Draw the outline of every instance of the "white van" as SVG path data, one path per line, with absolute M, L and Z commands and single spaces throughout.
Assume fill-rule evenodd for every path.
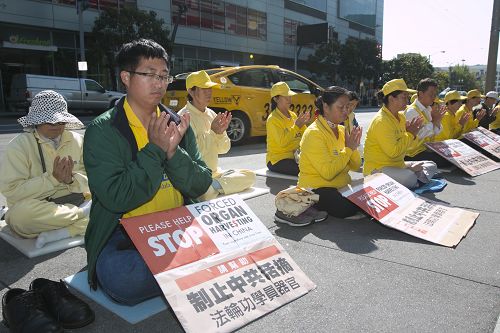
M 106 110 L 114 106 L 115 102 L 125 94 L 114 91 L 107 91 L 97 82 L 91 79 L 48 76 L 28 74 L 17 74 L 13 76 L 10 91 L 10 95 L 7 99 L 8 109 L 12 111 L 27 111 L 33 97 L 39 92 L 45 90 L 53 90 L 61 94 L 67 102 L 69 110 L 82 110 L 101 111 Z

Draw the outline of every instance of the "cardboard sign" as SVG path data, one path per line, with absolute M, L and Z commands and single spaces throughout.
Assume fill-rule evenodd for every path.
M 367 177 L 339 190 L 342 195 L 357 205 L 370 215 L 385 225 L 421 239 L 449 247 L 456 246 L 472 227 L 479 214 L 462 209 L 446 206 L 417 195 L 385 174 L 378 173 Z
M 316 287 L 275 239 L 258 218 L 238 195 L 234 195 L 161 212 L 121 220 L 121 222 L 158 282 L 164 294 L 185 330 L 189 332 L 227 332 L 232 331 L 289 302 L 305 294 Z
M 427 147 L 446 159 L 467 173 L 472 176 L 477 176 L 500 168 L 499 164 L 460 141 L 455 139 L 450 139 L 445 141 L 425 143 Z
M 478 127 L 478 128 L 474 130 L 464 134 L 464 138 L 471 142 L 497 158 L 500 159 L 500 136 L 482 127 Z

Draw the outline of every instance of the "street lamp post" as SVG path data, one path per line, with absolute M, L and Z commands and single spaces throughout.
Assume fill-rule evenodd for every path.
M 445 50 L 441 50 L 441 51 L 433 53 L 433 54 L 429 54 L 428 56 L 428 60 L 430 64 L 431 62 L 431 55 L 435 55 L 435 54 L 442 53 L 444 54 L 446 52 Z

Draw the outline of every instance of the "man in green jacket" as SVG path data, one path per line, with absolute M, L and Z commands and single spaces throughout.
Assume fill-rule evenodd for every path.
M 86 131 L 84 141 L 84 161 L 93 201 L 85 238 L 88 266 L 88 282 L 93 289 L 99 287 L 114 300 L 122 304 L 132 305 L 162 294 L 159 287 L 144 261 L 119 222 L 121 218 L 131 217 L 174 208 L 187 204 L 206 192 L 212 181 L 211 171 L 201 159 L 193 132 L 189 125 L 189 116 L 179 116 L 159 103 L 172 79 L 169 75 L 168 56 L 163 47 L 151 40 L 140 39 L 123 45 L 115 58 L 120 69 L 120 77 L 127 90 L 127 95 L 118 102 L 115 107 L 93 120 Z

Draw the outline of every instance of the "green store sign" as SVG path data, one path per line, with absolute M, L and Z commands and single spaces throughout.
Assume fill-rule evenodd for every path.
M 50 40 L 42 40 L 39 38 L 31 39 L 27 38 L 17 35 L 12 35 L 9 37 L 9 41 L 14 44 L 36 45 L 39 46 L 52 46 Z

